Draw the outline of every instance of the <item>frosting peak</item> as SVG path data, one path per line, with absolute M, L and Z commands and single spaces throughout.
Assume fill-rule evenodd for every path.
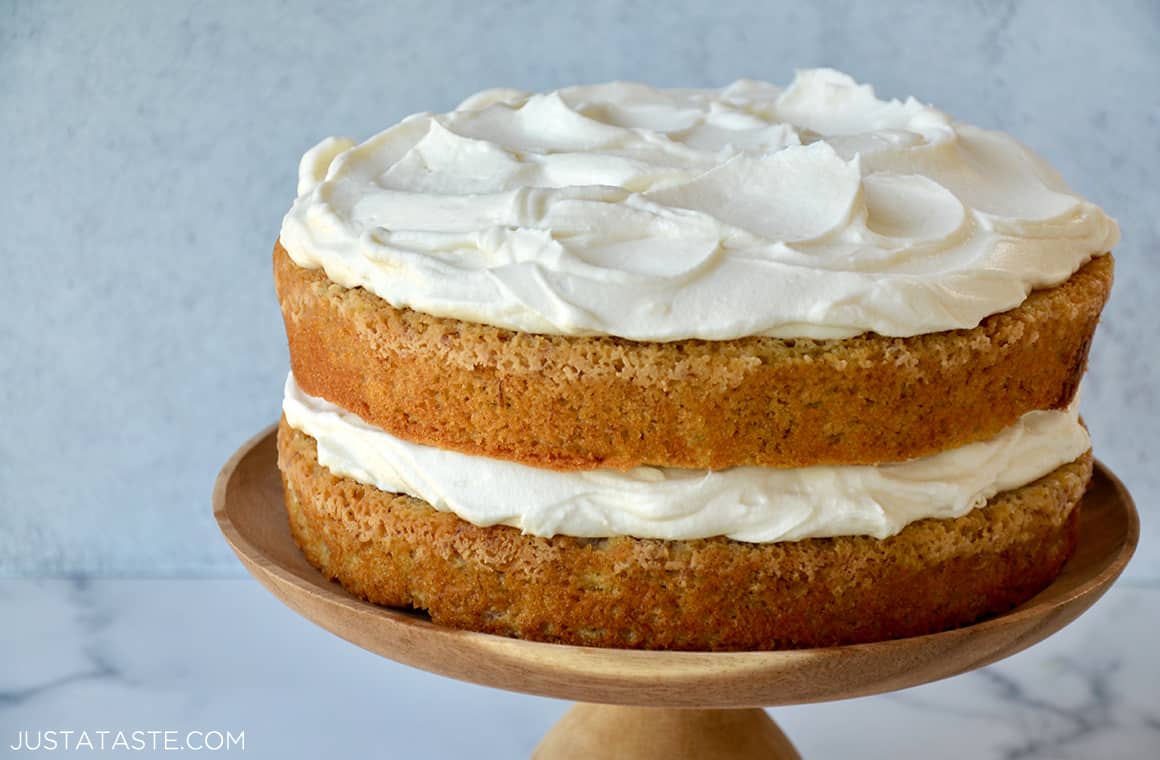
M 523 331 L 577 335 L 608 334 L 638 340 L 727 339 L 750 335 L 831 338 L 871 331 L 895 337 L 976 326 L 985 316 L 1017 306 L 1031 289 L 1057 284 L 1118 241 L 1117 225 L 1098 208 L 1073 194 L 1055 171 L 1009 136 L 960 123 L 915 99 L 883 101 L 839 71 L 802 70 L 787 89 L 743 79 L 719 90 L 663 89 L 622 82 L 568 88 L 545 94 L 493 89 L 470 97 L 449 114 L 415 114 L 363 143 L 329 137 L 302 157 L 296 201 L 283 222 L 281 242 L 299 266 L 324 268 L 329 278 L 347 287 L 362 286 L 396 306 Z

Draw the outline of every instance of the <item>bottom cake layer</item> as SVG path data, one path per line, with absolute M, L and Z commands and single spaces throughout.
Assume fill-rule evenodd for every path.
M 378 604 L 425 609 L 438 624 L 528 639 L 589 646 L 687 650 L 754 650 L 829 646 L 919 635 L 961 626 L 1010 609 L 1034 595 L 1055 577 L 1075 546 L 1079 504 L 1093 469 L 1090 453 L 1023 487 L 999 493 L 984 506 L 958 519 L 917 521 L 887 540 L 853 536 L 758 544 L 719 538 L 679 541 L 629 538 L 535 537 L 506 526 L 479 527 L 409 496 L 387 493 L 332 473 L 317 462 L 315 440 L 283 423 L 278 430 L 278 458 L 292 534 L 310 562 L 353 594 Z

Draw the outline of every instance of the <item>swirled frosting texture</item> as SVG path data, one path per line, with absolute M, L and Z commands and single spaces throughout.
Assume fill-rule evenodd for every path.
M 986 316 L 1018 306 L 1032 288 L 1056 285 L 1118 241 L 1118 225 L 1094 205 L 1075 195 L 1053 169 L 1011 137 L 958 122 L 915 99 L 883 101 L 839 71 L 802 70 L 788 89 L 744 79 L 719 90 L 666 90 L 619 82 L 534 94 L 509 90 L 480 92 L 448 114 L 416 114 L 363 143 L 329 137 L 302 157 L 297 199 L 284 219 L 280 240 L 298 266 L 324 269 L 330 279 L 346 287 L 362 286 L 395 306 L 522 331 L 571 335 L 613 335 L 635 340 L 730 339 L 749 335 L 838 339 L 869 331 L 897 337 L 976 326 Z
M 326 401 L 303 393 L 291 376 L 286 381 L 283 411 L 288 424 L 316 439 L 319 462 L 333 472 L 388 492 L 409 494 L 479 526 L 508 525 L 534 535 L 613 536 L 683 540 L 723 535 L 745 542 L 769 542 L 844 535 L 889 537 L 919 518 L 958 518 L 999 492 L 1025 485 L 1080 456 L 1091 447 L 1088 435 L 1078 418 L 1078 396 L 1065 411 L 1032 411 L 994 438 L 907 462 L 870 466 L 825 466 L 791 469 L 741 467 L 718 471 L 641 467 L 627 471 L 601 470 L 561 472 L 429 447 L 399 439 Z

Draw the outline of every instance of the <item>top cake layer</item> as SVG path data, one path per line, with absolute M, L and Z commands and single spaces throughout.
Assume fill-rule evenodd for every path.
M 478 94 L 447 115 L 417 114 L 363 143 L 330 138 L 303 156 L 297 199 L 284 220 L 280 240 L 296 265 L 323 269 L 330 280 L 346 287 L 361 286 L 396 307 L 524 332 L 580 336 L 609 335 L 642 341 L 723 340 L 755 335 L 789 338 L 842 338 L 866 332 L 902 337 L 976 326 L 984 317 L 1018 307 L 1031 289 L 1059 284 L 1118 240 L 1117 224 L 1098 208 L 1074 194 L 1053 169 L 1009 136 L 954 121 L 946 114 L 916 101 L 881 101 L 872 90 L 833 70 L 802 71 L 788 88 L 744 80 L 719 90 L 661 90 L 626 82 L 568 88 L 544 95 L 498 89 Z

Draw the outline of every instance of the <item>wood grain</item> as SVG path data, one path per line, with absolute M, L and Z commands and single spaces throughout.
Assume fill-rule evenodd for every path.
M 699 760 L 738 760 L 748 758 L 767 760 L 802 760 L 790 741 L 765 711 L 758 709 L 735 709 L 711 710 L 632 707 L 580 704 L 573 707 L 544 738 L 532 755 L 532 760 L 673 760 L 677 758 L 695 758 Z
M 710 653 L 618 650 L 574 647 L 524 641 L 436 626 L 420 614 L 375 606 L 350 596 L 307 563 L 291 539 L 282 502 L 281 485 L 275 463 L 273 427 L 247 441 L 224 466 L 213 489 L 214 513 L 224 535 L 250 572 L 287 605 L 338 636 L 385 657 L 446 676 L 509 690 L 594 703 L 676 708 L 735 708 L 795 704 L 856 697 L 909 687 L 969 671 L 1015 653 L 1056 632 L 1092 605 L 1122 572 L 1136 545 L 1140 527 L 1130 495 L 1111 472 L 1097 462 L 1094 479 L 1082 505 L 1079 547 L 1056 582 L 1013 612 L 966 628 L 921 637 L 825 649 L 770 652 Z

